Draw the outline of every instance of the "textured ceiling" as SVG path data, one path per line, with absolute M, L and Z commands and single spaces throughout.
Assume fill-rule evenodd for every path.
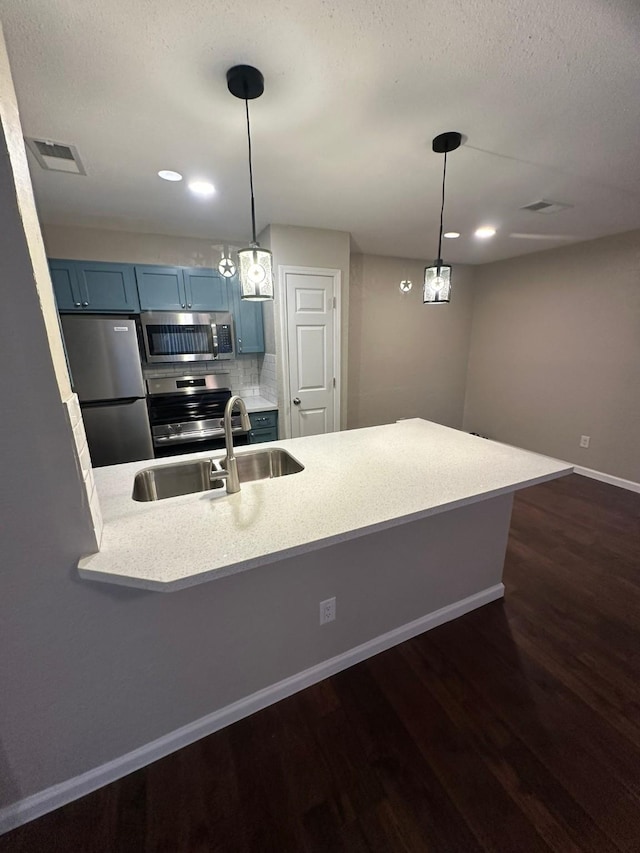
M 283 223 L 349 230 L 360 251 L 423 258 L 436 251 L 442 158 L 430 152 L 431 137 L 445 130 L 460 130 L 469 141 L 449 158 L 446 228 L 461 231 L 463 238 L 445 243 L 449 261 L 478 263 L 640 227 L 640 114 L 636 105 L 640 75 L 640 5 L 634 0 L 396 0 L 295 0 L 218 0 L 0 0 L 0 14 L 10 55 L 25 133 L 77 145 L 88 177 L 44 172 L 30 159 L 42 221 L 243 241 L 250 235 L 243 105 L 226 91 L 225 69 L 241 61 L 259 66 L 266 77 L 266 92 L 252 107 L 258 224 Z M 184 183 L 170 184 L 155 177 L 161 167 L 213 180 L 219 192 L 209 201 L 192 197 Z M 573 204 L 572 208 L 549 217 L 517 210 L 541 198 Z M 487 222 L 499 228 L 495 239 L 481 242 L 471 236 L 474 227 Z

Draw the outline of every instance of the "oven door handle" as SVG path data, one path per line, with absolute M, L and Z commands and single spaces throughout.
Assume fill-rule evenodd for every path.
M 217 323 L 212 323 L 211 326 L 212 337 L 213 349 L 213 358 L 216 359 L 218 358 L 219 350 L 218 344 L 217 327 Z

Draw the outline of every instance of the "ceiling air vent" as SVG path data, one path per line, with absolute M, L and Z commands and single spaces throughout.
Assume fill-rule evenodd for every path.
M 53 171 L 60 171 L 72 174 L 87 175 L 75 146 L 43 139 L 25 138 L 27 145 L 41 167 L 46 170 Z
M 573 205 L 543 200 L 540 200 L 527 205 L 519 209 L 543 214 L 552 214 L 573 207 Z

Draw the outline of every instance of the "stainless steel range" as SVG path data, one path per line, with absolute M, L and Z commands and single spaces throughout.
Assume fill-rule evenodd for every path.
M 149 414 L 155 457 L 224 448 L 224 429 L 223 418 L 225 406 L 231 395 L 228 373 L 217 374 L 189 375 L 151 379 L 147 380 L 149 404 Z M 240 415 L 233 415 L 232 421 L 235 446 L 248 444 L 248 432 L 242 428 Z

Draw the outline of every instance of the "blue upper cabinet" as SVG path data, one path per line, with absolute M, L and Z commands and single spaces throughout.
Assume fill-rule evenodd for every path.
M 57 305 L 59 311 L 83 311 L 82 300 L 77 278 L 75 262 L 63 260 L 49 260 L 49 267 Z
M 182 311 L 228 311 L 230 306 L 226 279 L 212 269 L 150 266 L 136 266 L 135 270 L 141 310 Z
M 49 266 L 58 308 L 61 312 L 132 313 L 137 313 L 139 309 L 133 266 L 125 264 L 64 260 L 49 260 Z
M 144 266 L 135 266 L 135 272 L 141 310 L 154 310 L 177 311 L 187 310 L 187 301 L 182 270 L 178 267 Z
M 131 265 L 108 263 L 79 261 L 76 266 L 79 287 L 84 296 L 83 303 L 85 310 L 96 312 L 113 312 L 136 313 L 140 310 L 133 267 Z
M 262 301 L 241 300 L 239 283 L 237 275 L 228 280 L 235 323 L 236 345 L 236 353 L 253 353 L 264 352 L 263 310 Z
M 194 311 L 229 311 L 229 300 L 227 284 L 227 280 L 216 271 L 205 268 L 186 268 L 183 270 L 185 291 L 187 302 L 187 308 Z

